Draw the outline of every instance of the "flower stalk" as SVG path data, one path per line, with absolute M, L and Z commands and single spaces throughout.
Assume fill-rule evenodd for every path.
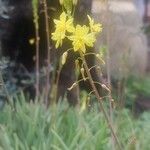
M 55 47 L 57 48 L 60 46 L 62 46 L 63 40 L 66 38 L 72 42 L 72 45 L 74 52 L 79 52 L 81 61 L 82 61 L 82 67 L 80 70 L 80 71 L 82 75 L 82 80 L 84 80 L 88 79 L 91 86 L 91 89 L 99 102 L 100 106 L 100 108 L 103 114 L 114 138 L 119 149 L 122 150 L 122 145 L 121 145 L 112 125 L 112 121 L 108 114 L 103 105 L 102 98 L 99 93 L 95 85 L 95 83 L 90 72 L 91 69 L 89 68 L 85 59 L 85 56 L 90 54 L 94 54 L 95 56 L 101 60 L 101 59 L 100 55 L 93 53 L 87 53 L 87 48 L 85 47 L 93 47 L 96 40 L 96 37 L 98 33 L 102 31 L 102 25 L 98 23 L 94 23 L 94 20 L 88 16 L 89 21 L 89 25 L 88 26 L 84 25 L 82 26 L 78 24 L 75 26 L 74 27 L 73 21 L 73 17 L 70 16 L 64 12 L 60 15 L 60 19 L 58 20 L 54 20 L 55 26 L 55 30 L 52 34 L 52 40 L 56 42 Z M 108 87 L 102 84 L 102 88 L 103 88 L 109 92 L 109 98 L 111 93 L 111 92 Z M 77 85 L 76 81 L 68 90 L 72 90 L 73 88 L 77 86 Z M 64 57 L 65 59 L 67 58 L 65 57 Z M 78 62 L 77 65 L 78 67 Z M 86 73 L 86 78 L 85 76 Z
M 102 111 L 109 127 L 114 138 L 117 144 L 119 149 L 122 150 L 122 147 L 116 134 L 114 130 L 113 126 L 109 117 L 103 105 L 102 100 L 95 85 L 92 77 L 90 72 L 86 61 L 84 56 L 82 52 L 80 52 L 80 55 L 83 61 L 83 64 L 88 77 L 88 79 L 92 88 L 93 92 L 94 93 L 96 97 L 99 102 L 101 111 Z
M 38 0 L 32 0 L 33 14 L 34 19 L 33 22 L 34 20 L 35 33 L 35 37 L 36 51 L 36 65 L 35 63 L 36 67 L 36 86 L 35 84 L 36 90 L 36 98 L 38 101 L 39 93 L 39 86 L 40 82 L 39 75 L 39 27 L 38 18 L 39 20 L 38 11 Z

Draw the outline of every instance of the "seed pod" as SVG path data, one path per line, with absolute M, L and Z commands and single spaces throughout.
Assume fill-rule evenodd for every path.
M 62 58 L 62 64 L 63 66 L 66 62 L 67 56 L 68 56 L 68 52 L 67 51 L 63 53 Z

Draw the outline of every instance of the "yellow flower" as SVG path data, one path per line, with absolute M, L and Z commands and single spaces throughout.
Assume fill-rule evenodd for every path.
M 94 20 L 88 15 L 87 15 L 89 20 L 89 24 L 91 32 L 98 33 L 102 31 L 102 25 L 98 23 L 99 24 L 94 24 Z
M 62 45 L 62 41 L 66 36 L 66 32 L 72 32 L 74 31 L 73 22 L 73 18 L 70 17 L 70 19 L 64 11 L 60 16 L 60 20 L 56 20 L 56 19 L 54 20 L 55 26 L 55 30 L 53 34 L 52 32 L 52 40 L 56 41 L 56 45 L 55 45 L 57 49 L 59 46 L 60 45 Z
M 52 40 L 56 41 L 55 47 L 58 48 L 60 44 L 61 47 L 62 43 L 62 41 L 65 37 L 65 34 L 60 32 L 54 31 L 56 32 L 52 33 Z
M 82 51 L 84 54 L 86 50 L 86 48 L 85 46 L 93 47 L 93 45 L 96 39 L 95 40 L 95 35 L 93 33 L 89 33 L 89 29 L 88 27 L 84 25 L 84 26 L 77 25 L 75 29 L 75 31 L 74 31 L 72 36 L 68 37 L 71 41 L 73 41 L 72 45 L 73 44 L 74 51 Z
M 66 13 L 64 11 L 60 16 L 60 20 L 58 20 L 54 19 L 54 23 L 56 24 L 56 30 L 60 32 L 64 32 L 68 31 L 69 32 L 73 32 L 74 31 L 73 22 L 73 18 L 72 17 L 68 17 Z

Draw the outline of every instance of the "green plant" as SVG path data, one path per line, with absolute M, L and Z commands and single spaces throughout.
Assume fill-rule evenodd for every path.
M 0 148 L 5 150 L 10 149 L 10 150 L 25 149 L 25 150 L 32 149 L 40 150 L 57 149 L 66 149 L 70 150 L 79 149 L 85 149 L 89 150 L 94 149 L 107 149 L 108 145 L 109 136 L 109 132 L 107 128 L 103 117 L 96 112 L 97 111 L 91 112 L 79 113 L 78 109 L 69 107 L 67 102 L 60 103 L 48 109 L 45 108 L 45 106 L 38 103 L 35 104 L 31 103 L 30 104 L 25 102 L 25 98 L 23 94 L 17 96 L 16 111 L 13 111 L 8 105 L 0 114 Z
M 39 103 L 27 103 L 23 93 L 20 93 L 16 98 L 16 111 L 12 110 L 10 106 L 6 105 L 4 109 L 0 113 L 0 149 L 3 150 L 41 150 L 50 150 L 48 149 L 57 150 L 85 150 L 102 150 L 111 149 L 110 137 L 110 132 L 107 127 L 105 119 L 102 113 L 98 109 L 97 104 L 93 105 L 93 106 L 90 110 L 82 112 L 79 111 L 79 108 L 71 107 L 68 104 L 66 100 L 60 102 L 56 105 L 51 106 L 50 108 L 46 109 L 45 105 Z M 140 149 L 145 150 L 149 150 L 149 142 L 150 138 L 148 133 L 149 133 L 150 113 L 144 113 L 137 121 L 133 118 L 128 110 L 123 110 L 121 111 L 115 111 L 116 116 L 114 120 L 118 135 L 120 141 L 125 145 L 124 149 L 129 150 L 133 149 L 136 150 Z
M 55 29 L 55 30 L 52 34 L 52 39 L 55 43 L 55 48 L 61 47 L 64 41 L 64 39 L 68 39 L 71 44 L 71 48 L 70 48 L 63 53 L 62 58 L 62 64 L 64 65 L 66 61 L 68 55 L 68 51 L 72 50 L 79 53 L 79 58 L 76 59 L 81 62 L 82 65 L 79 65 L 79 68 L 82 75 L 82 79 L 73 83 L 71 87 L 67 89 L 69 90 L 69 91 L 76 87 L 78 84 L 81 80 L 85 81 L 89 81 L 91 91 L 95 96 L 98 102 L 99 102 L 99 106 L 105 118 L 109 128 L 111 131 L 112 136 L 114 140 L 118 146 L 119 149 L 122 149 L 123 146 L 121 145 L 113 127 L 112 118 L 112 108 L 110 107 L 111 113 L 109 117 L 108 113 L 103 104 L 103 98 L 101 94 L 100 94 L 96 85 L 102 86 L 100 87 L 108 92 L 108 97 L 110 102 L 110 106 L 113 100 L 112 101 L 111 91 L 107 85 L 100 83 L 100 81 L 95 81 L 91 73 L 91 68 L 94 69 L 98 67 L 99 66 L 91 66 L 89 67 L 86 59 L 86 55 L 93 55 L 97 58 L 101 60 L 103 63 L 103 60 L 100 54 L 96 53 L 89 53 L 87 49 L 87 47 L 89 47 L 93 48 L 98 33 L 102 32 L 102 25 L 98 23 L 95 23 L 93 19 L 89 16 L 87 15 L 89 21 L 89 25 L 83 25 L 81 26 L 80 24 L 74 25 L 74 18 L 73 13 L 67 6 L 66 11 L 63 11 L 58 20 L 54 19 Z M 65 3 L 62 5 L 65 6 Z
M 150 97 L 150 78 L 148 77 L 139 78 L 134 76 L 130 77 L 127 81 L 125 88 L 125 92 L 126 104 L 127 107 L 132 107 L 135 101 L 139 96 L 146 97 Z

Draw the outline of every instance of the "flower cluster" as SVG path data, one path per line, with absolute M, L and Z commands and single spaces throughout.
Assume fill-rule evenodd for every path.
M 55 47 L 57 48 L 62 45 L 63 39 L 67 38 L 72 41 L 73 48 L 75 52 L 78 51 L 85 53 L 86 51 L 86 46 L 91 47 L 93 47 L 95 40 L 96 42 L 96 37 L 97 33 L 98 33 L 102 31 L 102 25 L 100 24 L 95 24 L 93 19 L 90 18 L 90 16 L 88 16 L 89 22 L 89 26 L 83 25 L 84 26 L 78 25 L 74 26 L 73 21 L 73 17 L 69 16 L 64 12 L 60 15 L 60 19 L 58 20 L 54 20 L 55 26 L 55 30 L 52 34 L 52 41 L 53 39 L 56 43 Z
M 54 20 L 55 26 L 56 29 L 54 33 L 52 33 L 52 40 L 56 41 L 56 46 L 55 44 L 56 48 L 57 48 L 62 45 L 62 41 L 66 36 L 66 32 L 72 32 L 74 31 L 73 22 L 73 18 L 70 17 L 70 19 L 64 11 L 60 16 L 60 20 Z

